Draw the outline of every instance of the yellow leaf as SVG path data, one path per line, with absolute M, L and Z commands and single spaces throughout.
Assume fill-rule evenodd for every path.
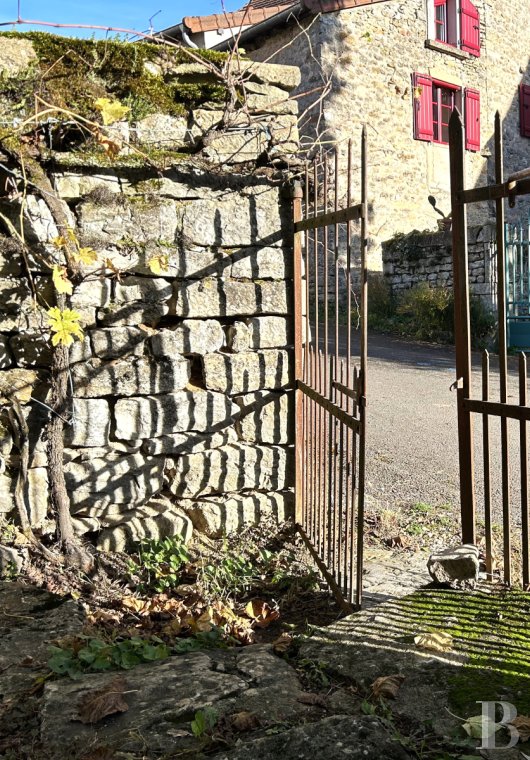
M 98 256 L 96 251 L 89 247 L 79 248 L 74 255 L 74 259 L 80 263 L 88 265 L 95 263 L 97 260 Z
M 156 275 L 159 275 L 165 272 L 168 272 L 169 266 L 169 256 L 166 254 L 159 254 L 150 258 L 148 262 L 149 267 L 152 273 Z
M 95 107 L 101 112 L 104 126 L 106 126 L 122 119 L 130 111 L 129 107 L 123 105 L 117 100 L 112 101 L 108 98 L 98 98 L 95 102 Z
M 54 265 L 52 277 L 54 286 L 59 294 L 63 294 L 72 295 L 73 289 L 72 283 L 68 280 L 66 266 Z
M 51 343 L 55 346 L 59 344 L 67 346 L 72 345 L 74 338 L 83 339 L 83 331 L 79 323 L 80 315 L 78 312 L 68 309 L 62 311 L 57 307 L 52 307 L 47 312 L 50 328 L 53 334 Z
M 58 236 L 51 241 L 55 248 L 59 250 L 67 246 L 68 242 L 66 238 L 63 236 Z
M 418 635 L 414 637 L 414 642 L 417 647 L 434 651 L 443 652 L 450 651 L 453 647 L 453 639 L 451 634 L 441 631 L 439 632 L 432 632 Z

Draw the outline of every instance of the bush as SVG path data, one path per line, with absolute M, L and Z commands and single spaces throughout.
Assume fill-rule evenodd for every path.
M 369 282 L 369 309 L 368 326 L 379 331 L 396 333 L 402 336 L 422 340 L 449 343 L 454 342 L 454 302 L 452 290 L 445 288 L 431 288 L 425 281 L 394 297 L 388 284 L 381 275 L 371 275 Z M 481 298 L 471 295 L 470 303 L 471 337 L 473 347 L 483 347 L 492 343 L 495 335 L 496 321 L 495 315 L 485 306 Z

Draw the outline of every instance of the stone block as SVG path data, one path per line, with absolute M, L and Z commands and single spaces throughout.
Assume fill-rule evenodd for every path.
M 16 277 L 22 275 L 22 254 L 20 245 L 14 238 L 5 237 L 0 235 L 0 278 L 7 278 L 11 276 Z
M 291 486 L 294 474 L 292 459 L 292 451 L 273 446 L 261 447 L 244 444 L 230 444 L 220 448 L 198 453 L 183 455 L 176 462 L 174 477 L 170 481 L 170 489 L 176 495 L 183 498 L 190 498 L 210 494 L 219 494 L 242 491 L 250 489 L 268 491 L 282 490 Z
M 189 133 L 189 139 L 194 144 L 200 140 L 209 132 L 220 124 L 223 118 L 223 111 L 218 109 L 205 109 L 199 108 L 192 111 L 192 121 Z
M 157 360 L 147 357 L 138 357 L 134 356 L 107 362 L 95 359 L 72 366 L 72 373 L 75 395 L 81 398 L 94 398 L 111 395 L 122 396 L 147 395 L 168 393 L 183 388 L 189 380 L 190 370 L 188 361 L 182 357 L 176 356 L 172 358 L 162 357 Z
M 21 328 L 24 323 L 20 312 L 24 306 L 28 306 L 31 299 L 31 293 L 26 280 L 22 280 L 2 277 L 0 280 L 0 300 L 2 307 L 0 314 L 0 330 L 6 332 L 14 331 Z
M 169 313 L 169 307 L 167 303 L 136 303 L 132 303 L 123 305 L 113 304 L 109 309 L 99 309 L 97 313 L 97 318 L 102 325 L 112 327 L 147 325 L 152 327 L 156 327 L 160 320 Z
M 136 302 L 149 303 L 153 303 L 164 302 L 170 299 L 172 295 L 172 284 L 163 278 L 145 278 L 129 276 L 124 278 L 116 284 L 113 302 L 117 304 Z M 97 304 L 102 306 L 106 304 Z
M 76 461 L 66 464 L 64 468 L 66 483 L 70 496 L 73 512 L 95 517 L 94 511 L 109 505 L 126 504 L 128 509 L 144 503 L 152 496 L 161 491 L 164 483 L 164 458 L 146 457 L 140 453 L 129 456 L 123 456 L 113 460 L 96 458 L 80 462 Z
M 272 281 L 220 280 L 209 278 L 200 281 L 175 281 L 175 315 L 182 317 L 251 316 L 255 314 L 287 314 L 290 310 L 290 290 L 284 281 Z
M 76 339 L 69 349 L 69 358 L 70 364 L 87 361 L 92 358 L 93 354 L 89 335 L 85 335 L 82 341 Z
M 265 519 L 272 518 L 281 523 L 294 517 L 294 496 L 292 492 L 270 493 L 266 494 L 255 491 L 242 494 L 233 495 L 222 499 L 205 499 L 198 501 L 181 500 L 179 504 L 189 516 L 196 530 L 207 535 L 212 538 L 220 538 L 224 535 L 237 532 L 248 526 L 257 526 Z
M 0 372 L 0 405 L 9 404 L 12 398 L 16 397 L 21 404 L 27 403 L 30 399 L 38 379 L 37 373 L 29 369 L 14 368 L 16 369 L 10 369 Z
M 226 395 L 200 390 L 165 394 L 157 397 L 119 399 L 115 406 L 116 438 L 128 441 L 152 438 L 193 430 L 200 432 L 210 431 L 216 426 L 230 423 L 234 414 L 238 412 L 238 408 Z
M 154 147 L 169 149 L 178 149 L 185 146 L 189 142 L 188 135 L 187 118 L 165 114 L 152 114 L 136 122 L 136 139 L 139 144 Z
M 235 323 L 227 328 L 227 344 L 230 350 L 234 352 L 244 352 L 249 350 L 250 346 L 250 330 L 246 322 L 236 321 Z
M 299 148 L 299 134 L 297 117 L 294 115 L 285 114 L 276 116 L 270 123 L 269 127 L 275 149 L 273 152 L 274 155 L 297 152 Z
M 243 246 L 269 246 L 279 243 L 282 239 L 283 222 L 288 223 L 287 207 L 283 208 L 279 189 L 265 185 L 256 185 L 239 192 L 226 192 L 183 203 L 180 210 L 181 233 L 185 242 L 203 246 L 217 246 L 239 248 Z
M 220 164 L 234 164 L 254 162 L 268 149 L 268 135 L 259 127 L 248 127 L 237 131 L 211 132 L 206 136 L 202 154 L 209 162 Z
M 477 547 L 472 545 L 462 545 L 431 554 L 428 561 L 428 571 L 434 581 L 439 584 L 452 586 L 465 585 L 474 586 L 478 579 L 479 573 L 479 552 Z
M 90 337 L 93 353 L 98 359 L 113 359 L 122 357 L 126 355 L 131 355 L 141 356 L 144 352 L 144 344 L 149 335 L 147 331 L 140 328 L 129 326 L 95 329 L 90 332 Z
M 155 438 L 149 438 L 145 440 L 142 447 L 144 452 L 149 455 L 163 455 L 176 456 L 186 453 L 194 453 L 220 447 L 232 443 L 237 442 L 238 438 L 235 428 L 230 427 L 216 432 L 203 434 L 194 432 L 169 434 Z
M 276 64 L 264 63 L 253 61 L 240 61 L 239 64 L 241 73 L 245 72 L 248 78 L 262 83 L 276 86 L 284 90 L 290 91 L 299 86 L 301 79 L 301 74 L 300 69 L 296 66 L 291 66 Z
M 256 351 L 228 354 L 219 353 L 206 355 L 203 359 L 205 385 L 209 390 L 220 391 L 231 394 L 236 394 L 265 389 L 277 389 L 289 385 L 291 381 L 290 355 L 287 351 L 269 349 Z
M 65 429 L 65 445 L 73 447 L 96 447 L 107 446 L 109 437 L 111 421 L 109 403 L 103 399 L 86 399 L 74 398 L 73 403 L 73 418 L 72 425 Z
M 9 344 L 17 365 L 24 367 L 39 366 L 50 367 L 52 359 L 52 347 L 48 334 L 25 332 L 14 336 L 10 339 Z
M 79 173 L 70 172 L 56 173 L 53 176 L 54 185 L 60 197 L 66 200 L 73 200 L 82 198 L 95 191 L 101 194 L 121 194 L 123 178 L 118 177 L 114 172 L 109 171 L 108 173 L 90 175 Z
M 290 114 L 298 114 L 298 104 L 296 100 L 290 100 L 287 92 L 278 87 L 272 85 L 262 84 L 251 81 L 245 81 L 245 100 L 247 108 L 252 112 Z
M 140 250 L 144 244 L 152 241 L 163 240 L 173 244 L 177 227 L 177 215 L 176 206 L 173 200 L 154 197 L 152 193 L 149 197 L 130 200 L 124 197 L 116 198 L 116 203 L 101 203 L 91 200 L 86 200 L 77 206 L 80 234 L 83 241 L 97 248 L 115 247 L 119 244 L 129 246 L 134 250 Z
M 249 411 L 237 420 L 236 427 L 240 439 L 249 442 L 276 444 L 292 444 L 294 440 L 294 399 L 292 393 L 286 394 L 259 392 L 260 393 L 248 394 L 234 399 L 242 410 L 249 409 Z
M 32 527 L 37 528 L 42 526 L 46 519 L 48 508 L 48 472 L 46 467 L 36 467 L 28 470 L 28 478 L 26 490 L 26 496 L 28 507 L 28 516 Z
M 247 323 L 249 331 L 250 348 L 257 349 L 280 347 L 284 347 L 293 344 L 293 325 L 292 320 L 277 316 L 264 316 L 251 318 Z
M 232 255 L 232 265 L 229 274 L 236 279 L 268 279 L 281 280 L 289 277 L 292 271 L 291 260 L 292 254 L 280 247 L 266 247 L 257 249 L 248 247 L 236 250 Z
M 190 518 L 166 497 L 157 497 L 149 501 L 146 505 L 130 511 L 125 515 L 122 523 L 102 531 L 97 541 L 97 548 L 102 551 L 122 552 L 144 538 L 155 539 L 161 539 L 171 536 L 179 536 L 186 542 L 190 540 L 193 532 L 193 525 Z
M 201 355 L 217 351 L 223 346 L 225 338 L 223 328 L 217 320 L 185 320 L 175 328 L 161 330 L 150 338 L 149 342 L 151 350 L 154 356 L 174 356 L 178 354 L 197 354 Z
M 0 335 L 0 370 L 4 370 L 12 366 L 13 360 L 9 347 L 9 340 L 8 336 Z
M 0 515 L 9 513 L 15 509 L 14 493 L 15 485 L 14 479 L 9 475 L 3 472 L 0 476 Z
M 104 307 L 109 305 L 111 301 L 111 280 L 108 278 L 95 278 L 86 279 L 76 286 L 71 297 L 71 308 L 76 310 L 85 307 Z

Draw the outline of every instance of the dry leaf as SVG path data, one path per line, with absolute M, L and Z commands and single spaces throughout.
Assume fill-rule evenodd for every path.
M 277 654 L 283 654 L 289 649 L 293 642 L 293 639 L 291 635 L 287 633 L 282 633 L 278 638 L 273 641 L 272 645 L 273 651 Z
M 518 715 L 511 723 L 518 731 L 520 741 L 524 743 L 530 740 L 530 717 L 521 715 Z
M 52 280 L 55 288 L 59 294 L 63 294 L 72 295 L 73 291 L 73 284 L 68 280 L 67 271 L 66 266 L 56 265 L 53 267 Z
M 297 701 L 303 704 L 314 706 L 322 707 L 322 708 L 326 707 L 326 700 L 322 695 L 310 692 L 301 692 L 297 698 Z
M 253 599 L 245 606 L 245 611 L 248 616 L 253 619 L 253 624 L 261 628 L 268 627 L 271 623 L 279 618 L 280 614 L 277 606 L 271 607 L 266 601 L 258 599 Z
M 494 723 L 496 722 L 488 717 L 489 716 L 477 715 L 466 719 L 463 728 L 470 737 L 476 739 L 490 737 L 502 728 L 502 724 Z
M 228 717 L 230 727 L 236 731 L 241 732 L 252 730 L 260 727 L 261 723 L 260 718 L 254 713 L 247 711 L 242 711 L 229 716 Z
M 443 652 L 451 651 L 453 647 L 453 637 L 448 633 L 442 631 L 438 632 L 432 632 L 418 635 L 414 637 L 414 642 L 417 647 L 434 651 Z
M 112 714 L 125 712 L 128 710 L 128 706 L 123 697 L 127 685 L 125 680 L 122 676 L 117 676 L 110 681 L 104 688 L 87 692 L 78 702 L 78 715 L 77 720 L 85 724 L 93 724 Z
M 397 674 L 393 675 L 380 677 L 375 680 L 371 686 L 373 696 L 377 698 L 396 698 L 398 691 L 404 680 L 404 676 Z
M 115 158 L 119 153 L 122 148 L 122 143 L 105 135 L 101 131 L 97 130 L 94 134 L 96 140 L 98 144 L 102 146 L 102 147 L 110 158 Z

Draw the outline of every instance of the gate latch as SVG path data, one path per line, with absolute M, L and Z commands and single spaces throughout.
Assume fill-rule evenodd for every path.
M 450 391 L 454 391 L 458 389 L 462 389 L 463 387 L 463 379 L 464 378 L 460 377 L 451 384 L 449 389 Z

